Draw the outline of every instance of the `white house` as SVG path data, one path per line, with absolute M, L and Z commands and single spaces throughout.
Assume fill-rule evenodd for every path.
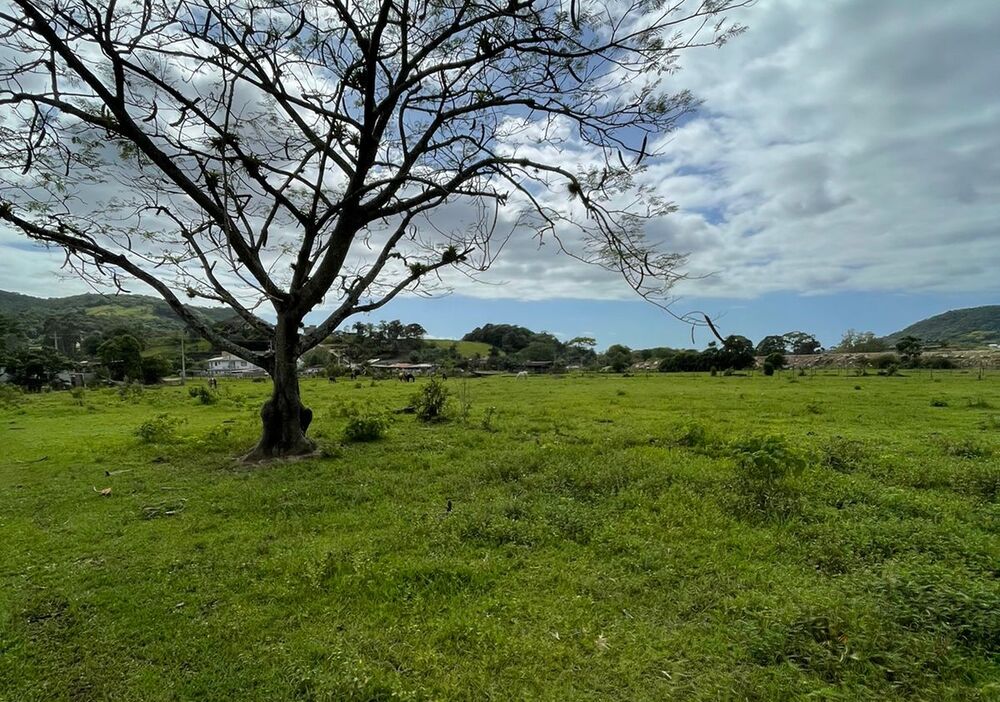
M 247 375 L 264 374 L 264 369 L 232 354 L 224 351 L 220 356 L 211 358 L 207 360 L 209 374 L 214 375 Z

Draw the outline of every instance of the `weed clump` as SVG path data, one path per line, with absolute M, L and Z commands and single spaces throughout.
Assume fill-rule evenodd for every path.
M 989 458 L 993 453 L 992 447 L 986 444 L 969 437 L 956 438 L 942 437 L 937 439 L 942 451 L 945 455 L 957 458 L 970 459 Z
M 933 398 L 930 402 L 930 407 L 947 407 L 948 403 L 946 399 L 940 398 Z
M 715 443 L 705 426 L 696 422 L 691 422 L 680 426 L 676 431 L 671 442 L 677 446 L 692 449 L 707 449 Z
M 977 464 L 961 471 L 955 479 L 955 486 L 958 491 L 989 502 L 996 502 L 1000 497 L 1000 466 L 985 464 Z
M 449 400 L 450 393 L 444 383 L 434 377 L 417 392 L 411 397 L 411 403 L 414 408 L 419 419 L 426 422 L 437 421 L 443 419 Z
M 862 442 L 837 436 L 828 440 L 820 449 L 820 463 L 826 467 L 839 472 L 848 473 L 863 468 L 870 459 L 866 446 Z
M 4 384 L 0 386 L 0 408 L 11 408 L 19 406 L 23 399 L 23 394 L 20 389 L 14 386 Z
M 138 383 L 129 383 L 118 387 L 118 393 L 119 399 L 126 402 L 136 403 L 142 399 L 144 390 L 142 385 Z
M 215 404 L 218 400 L 218 396 L 206 387 L 201 385 L 188 387 L 189 396 L 197 400 L 197 402 L 203 405 L 210 405 Z
M 165 443 L 172 440 L 176 437 L 176 429 L 182 421 L 165 413 L 161 413 L 140 424 L 133 432 L 140 442 L 146 444 L 152 444 Z
M 350 442 L 369 442 L 378 440 L 384 436 L 389 426 L 389 420 L 385 413 L 370 407 L 352 407 L 347 414 L 347 423 L 344 428 L 344 438 Z
M 759 435 L 735 440 L 729 446 L 735 465 L 735 480 L 733 486 L 740 500 L 740 509 L 746 516 L 769 518 L 785 518 L 798 508 L 798 491 L 795 480 L 805 468 L 807 462 L 804 455 L 790 446 L 782 435 Z

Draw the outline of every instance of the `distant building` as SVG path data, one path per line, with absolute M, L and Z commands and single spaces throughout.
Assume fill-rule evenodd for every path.
M 207 364 L 208 374 L 213 375 L 260 375 L 265 374 L 264 369 L 232 354 L 225 351 L 219 356 L 208 359 Z

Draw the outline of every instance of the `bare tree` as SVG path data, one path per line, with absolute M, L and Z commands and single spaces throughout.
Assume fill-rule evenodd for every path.
M 312 415 L 301 403 L 295 361 L 353 315 L 378 309 L 403 291 L 434 292 L 442 270 L 451 266 L 471 275 L 487 269 L 512 234 L 552 238 L 569 254 L 617 271 L 644 298 L 661 301 L 679 276 L 683 255 L 659 252 L 644 236 L 644 221 L 672 210 L 635 181 L 651 143 L 697 105 L 688 91 L 669 92 L 662 84 L 685 48 L 721 44 L 742 30 L 723 14 L 748 2 L 737 0 L 540 0 L 240 0 L 225 4 L 199 0 L 7 0 L 0 10 L 0 218 L 34 240 L 65 249 L 67 265 L 90 282 L 122 288 L 134 279 L 156 290 L 188 325 L 217 346 L 268 370 L 274 393 L 262 410 L 263 432 L 251 460 L 313 451 L 305 432 Z M 269 350 L 254 350 L 215 331 L 183 301 L 186 296 L 228 305 L 255 331 L 270 340 Z M 590 161 L 574 165 L 559 157 L 562 132 L 590 148 Z M 321 303 L 332 312 L 313 329 L 303 327 L 303 317 Z M 274 324 L 257 313 L 263 304 L 273 308 Z

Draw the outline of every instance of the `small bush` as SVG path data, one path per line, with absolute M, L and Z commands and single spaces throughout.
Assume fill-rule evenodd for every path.
M 878 369 L 887 369 L 892 366 L 898 367 L 899 363 L 899 357 L 893 353 L 888 353 L 876 357 L 871 360 L 871 365 Z
M 448 402 L 450 393 L 444 383 L 434 377 L 411 397 L 411 403 L 414 407 L 418 418 L 426 422 L 443 419 Z
M 763 365 L 763 374 L 766 376 L 773 376 L 775 372 L 775 368 L 773 364 L 769 361 L 765 361 Z
M 205 386 L 201 385 L 196 386 L 192 386 L 188 388 L 189 395 L 203 405 L 210 405 L 215 404 L 218 400 L 218 396 Z
M 85 404 L 85 400 L 86 392 L 84 388 L 78 386 L 70 389 L 70 394 L 73 399 L 77 405 L 82 406 Z
M 375 441 L 383 437 L 389 426 L 388 417 L 382 412 L 370 407 L 364 408 L 354 408 L 349 412 L 347 422 L 344 429 L 344 436 L 347 441 L 354 442 L 368 442 Z
M 933 369 L 940 369 L 944 370 L 949 369 L 956 369 L 957 365 L 949 358 L 940 356 L 930 356 L 921 359 L 919 365 L 924 368 Z
M 898 375 L 899 368 L 899 364 L 892 364 L 877 372 L 879 376 L 888 377 L 894 376 Z
M 741 510 L 749 516 L 783 518 L 792 513 L 798 506 L 798 491 L 793 481 L 804 469 L 807 463 L 804 455 L 791 447 L 783 436 L 773 435 L 760 435 L 736 440 L 729 445 L 735 464 L 736 481 L 733 486 L 741 500 Z
M 694 449 L 703 449 L 709 447 L 713 441 L 707 429 L 701 424 L 695 422 L 691 422 L 678 427 L 672 439 L 672 443 L 677 446 Z
M 182 422 L 178 418 L 172 417 L 164 413 L 160 413 L 154 417 L 140 424 L 133 432 L 140 442 L 147 444 L 165 443 L 175 438 L 176 434 L 176 428 Z
M 786 367 L 787 360 L 783 353 L 777 352 L 767 355 L 764 361 L 765 365 L 770 364 L 774 370 L 780 370 Z
M 20 405 L 23 399 L 23 394 L 21 390 L 15 386 L 4 384 L 0 386 L 0 407 L 8 408 L 9 407 L 16 407 Z
M 118 396 L 122 401 L 135 403 L 141 400 L 143 396 L 143 386 L 138 383 L 129 383 L 118 388 Z
M 482 429 L 488 432 L 493 432 L 497 430 L 493 424 L 497 409 L 494 405 L 486 408 L 481 424 Z
M 933 398 L 930 402 L 930 407 L 947 407 L 948 403 L 945 399 L 941 398 Z

